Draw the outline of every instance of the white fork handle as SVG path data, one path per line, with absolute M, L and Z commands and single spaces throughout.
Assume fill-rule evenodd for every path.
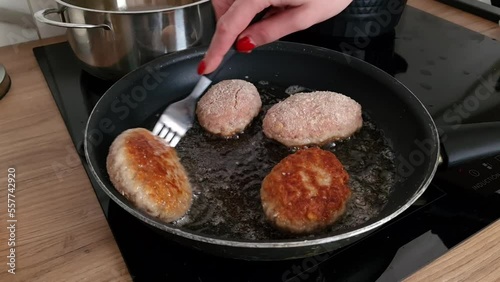
M 194 88 L 189 96 L 189 97 L 194 99 L 197 100 L 204 92 L 212 82 L 210 79 L 202 75 L 200 79 Z

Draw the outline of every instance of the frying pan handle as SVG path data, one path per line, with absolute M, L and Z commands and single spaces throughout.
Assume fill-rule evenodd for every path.
M 457 125 L 449 127 L 443 128 L 443 132 L 441 135 L 441 143 L 444 152 L 442 156 L 444 159 L 444 164 L 448 166 L 455 166 L 470 161 L 494 155 L 500 153 L 500 122 L 486 122 L 482 123 Z

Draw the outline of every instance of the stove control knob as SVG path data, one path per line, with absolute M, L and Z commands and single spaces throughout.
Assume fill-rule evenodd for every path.
M 9 75 L 8 75 L 4 66 L 0 64 L 0 99 L 2 99 L 7 93 L 10 87 L 11 83 L 11 81 Z

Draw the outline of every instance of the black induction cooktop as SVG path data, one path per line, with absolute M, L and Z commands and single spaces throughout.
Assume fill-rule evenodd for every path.
M 436 0 L 438 1 L 454 7 L 468 12 L 484 18 L 493 22 L 498 23 L 500 19 L 500 0 Z
M 421 198 L 402 214 L 365 238 L 339 250 L 311 258 L 271 262 L 252 262 L 216 257 L 177 244 L 162 237 L 122 209 L 107 197 L 92 177 L 83 154 L 84 128 L 90 112 L 100 97 L 113 83 L 94 77 L 82 70 L 69 45 L 65 42 L 35 48 L 34 52 L 87 173 L 131 275 L 135 281 L 398 281 L 413 273 L 500 217 L 500 155 L 478 160 L 458 167 L 441 170 Z M 348 39 L 319 37 L 305 33 L 298 33 L 283 39 L 311 44 L 346 52 L 374 64 L 397 78 L 419 97 L 440 126 L 488 121 L 500 121 L 500 92 L 497 83 L 500 76 L 500 43 L 476 33 L 407 6 L 398 27 L 392 32 L 374 37 L 360 48 L 342 50 L 340 44 Z M 471 108 L 469 104 L 474 97 L 481 102 Z M 485 91 L 488 95 L 474 96 Z

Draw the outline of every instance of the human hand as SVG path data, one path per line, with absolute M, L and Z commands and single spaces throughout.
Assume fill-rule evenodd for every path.
M 217 27 L 205 57 L 198 66 L 199 75 L 211 73 L 218 67 L 224 56 L 237 39 L 236 51 L 250 53 L 255 47 L 269 43 L 295 32 L 306 29 L 313 25 L 326 20 L 338 14 L 350 4 L 353 0 L 211 0 L 217 21 Z M 261 21 L 249 25 L 255 16 L 266 8 L 270 8 Z

